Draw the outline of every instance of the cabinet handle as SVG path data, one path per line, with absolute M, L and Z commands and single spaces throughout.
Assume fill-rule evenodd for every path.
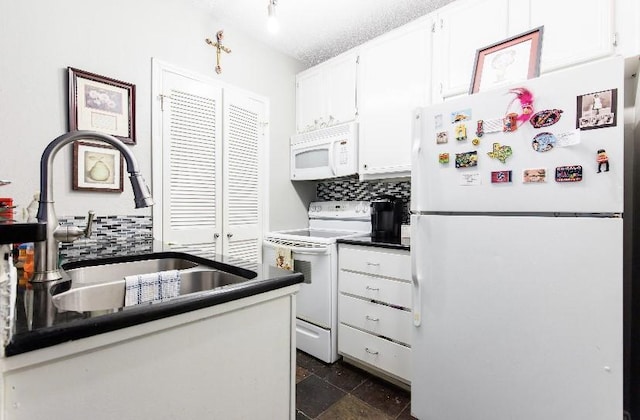
M 365 263 L 369 266 L 375 266 L 377 267 L 381 265 L 378 263 L 367 262 Z
M 370 354 L 374 355 L 378 355 L 380 353 L 377 351 L 373 351 L 368 348 L 369 347 L 365 347 L 365 351 Z
M 373 321 L 378 322 L 379 320 L 379 318 L 372 317 L 368 315 L 366 315 L 366 319 L 370 321 Z
M 366 288 L 366 290 L 374 291 L 378 291 L 381 289 L 377 288 L 371 287 L 367 285 Z

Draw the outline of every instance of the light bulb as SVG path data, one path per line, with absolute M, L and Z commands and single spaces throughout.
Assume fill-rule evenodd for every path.
M 268 7 L 268 13 L 267 28 L 270 33 L 274 34 L 278 32 L 279 28 L 279 23 L 276 16 L 276 0 L 271 0 Z

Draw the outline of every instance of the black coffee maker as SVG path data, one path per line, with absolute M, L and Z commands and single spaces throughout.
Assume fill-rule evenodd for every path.
M 389 195 L 385 195 L 371 201 L 371 237 L 375 240 L 396 240 L 400 239 L 402 218 L 403 203 L 400 199 Z

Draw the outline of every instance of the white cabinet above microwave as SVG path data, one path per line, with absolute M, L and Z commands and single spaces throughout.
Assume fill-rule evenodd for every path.
M 325 128 L 292 136 L 290 140 L 290 168 L 291 180 L 318 180 L 334 178 L 357 174 L 358 168 L 358 130 L 357 123 L 353 122 Z

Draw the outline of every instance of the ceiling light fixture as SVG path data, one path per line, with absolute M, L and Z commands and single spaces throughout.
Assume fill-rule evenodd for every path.
M 277 0 L 269 0 L 268 11 L 268 15 L 267 28 L 270 33 L 274 34 L 278 32 L 279 28 L 279 24 L 276 17 L 276 10 Z

